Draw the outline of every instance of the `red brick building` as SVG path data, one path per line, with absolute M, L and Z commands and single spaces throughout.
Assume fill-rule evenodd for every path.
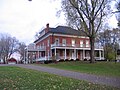
M 10 64 L 17 64 L 17 60 L 15 58 L 11 58 L 7 60 L 7 63 Z
M 34 55 L 34 58 L 36 61 L 47 60 L 53 59 L 53 56 L 56 60 L 65 59 L 63 60 L 67 59 L 69 60 L 72 59 L 76 60 L 77 59 L 84 60 L 86 57 L 86 59 L 90 59 L 90 42 L 88 37 L 81 31 L 76 30 L 66 26 L 59 26 L 55 28 L 51 28 L 50 29 L 49 24 L 47 24 L 45 29 L 44 29 L 39 33 L 39 37 L 36 41 L 35 39 L 33 46 L 32 44 L 32 48 L 30 48 L 30 45 L 27 50 L 28 52 L 32 52 Z M 96 57 L 94 57 L 98 60 L 100 60 L 104 59 L 103 49 L 98 47 L 95 47 L 95 51 Z M 29 53 L 26 55 L 29 56 Z M 33 52 L 34 50 L 34 53 Z

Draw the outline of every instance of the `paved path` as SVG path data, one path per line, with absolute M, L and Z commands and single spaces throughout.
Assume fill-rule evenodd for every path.
M 120 88 L 120 78 L 114 78 L 110 77 L 112 78 L 108 77 L 100 76 L 87 74 L 83 73 L 76 72 L 65 70 L 64 70 L 53 68 L 42 66 L 38 66 L 26 64 L 27 65 L 23 64 L 17 64 L 14 66 L 23 67 L 21 68 L 26 68 L 36 70 L 46 72 L 53 74 L 60 75 L 60 76 L 64 76 L 76 79 L 83 80 L 95 83 L 100 84 L 108 85 Z

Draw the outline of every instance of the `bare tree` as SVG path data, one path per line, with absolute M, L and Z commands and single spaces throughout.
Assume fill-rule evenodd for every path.
M 90 61 L 92 64 L 95 60 L 94 55 L 94 46 L 96 35 L 99 30 L 101 25 L 102 25 L 104 17 L 105 16 L 107 15 L 110 10 L 110 6 L 109 4 L 111 0 L 62 0 L 62 8 L 66 15 L 68 24 L 69 25 L 73 27 L 75 27 L 79 30 L 81 30 L 89 37 L 90 41 L 90 46 L 91 50 L 90 57 L 91 58 Z
M 108 59 L 109 51 L 109 49 L 110 51 L 112 47 L 111 46 L 111 35 L 112 31 L 107 29 L 108 30 L 104 30 L 104 31 L 99 33 L 98 37 L 99 41 L 104 48 L 104 53 L 105 51 L 104 55 L 105 53 L 105 58 Z
M 20 58 L 22 61 L 25 57 L 25 52 L 26 44 L 24 42 L 20 42 L 22 43 L 19 43 L 18 47 L 18 51 L 21 56 Z
M 6 63 L 6 61 L 9 57 L 10 58 L 11 55 L 15 52 L 17 47 L 16 48 L 18 41 L 15 37 L 11 37 L 10 35 L 6 34 L 1 34 L 0 41 L 0 55 L 1 57 L 0 58 L 4 60 L 4 63 Z
M 115 53 L 115 61 L 116 59 L 117 53 L 117 49 L 119 49 L 120 36 L 120 29 L 116 28 L 115 27 L 112 31 L 112 36 L 111 37 L 112 41 L 112 45 Z
M 120 0 L 118 0 L 118 2 L 116 4 L 117 11 L 115 13 L 117 14 L 118 26 L 120 29 Z
M 117 28 L 115 28 L 111 30 L 107 30 L 109 29 L 102 31 L 104 32 L 100 32 L 98 36 L 98 40 L 104 48 L 105 54 L 105 58 L 108 59 L 109 59 L 110 54 L 112 53 L 112 56 L 115 56 L 111 59 L 116 59 L 116 54 L 118 47 L 119 49 L 120 35 L 120 30 Z

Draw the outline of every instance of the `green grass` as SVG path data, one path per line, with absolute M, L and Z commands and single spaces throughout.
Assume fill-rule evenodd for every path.
M 75 61 L 71 62 L 60 62 L 56 64 L 55 63 L 49 64 L 43 64 L 44 66 L 48 66 L 56 68 L 64 69 L 69 70 L 80 72 L 86 73 L 99 75 L 108 76 L 116 77 L 120 77 L 120 63 L 110 62 L 103 62 L 91 63 L 80 61 L 73 62 Z
M 67 78 L 51 74 L 46 73 L 33 70 L 25 69 L 17 67 L 9 66 L 4 66 L 0 67 L 0 90 L 118 90 L 120 89 L 108 86 L 101 85 L 95 84 L 92 83 L 79 80 L 71 79 L 72 78 Z

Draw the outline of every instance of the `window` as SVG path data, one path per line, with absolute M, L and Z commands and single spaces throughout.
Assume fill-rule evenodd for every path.
M 44 41 L 42 47 L 43 48 L 45 46 Z
M 72 46 L 75 46 L 75 40 L 73 38 L 72 42 Z
M 40 43 L 39 48 L 41 48 L 41 44 Z
M 66 39 L 62 39 L 62 45 L 65 46 L 66 46 Z
M 80 40 L 80 47 L 83 47 L 83 40 Z
M 55 45 L 58 46 L 59 44 L 59 39 L 57 37 L 55 40 Z
M 39 46 L 37 46 L 37 49 L 39 49 Z
M 86 47 L 89 47 L 89 40 L 86 40 Z

